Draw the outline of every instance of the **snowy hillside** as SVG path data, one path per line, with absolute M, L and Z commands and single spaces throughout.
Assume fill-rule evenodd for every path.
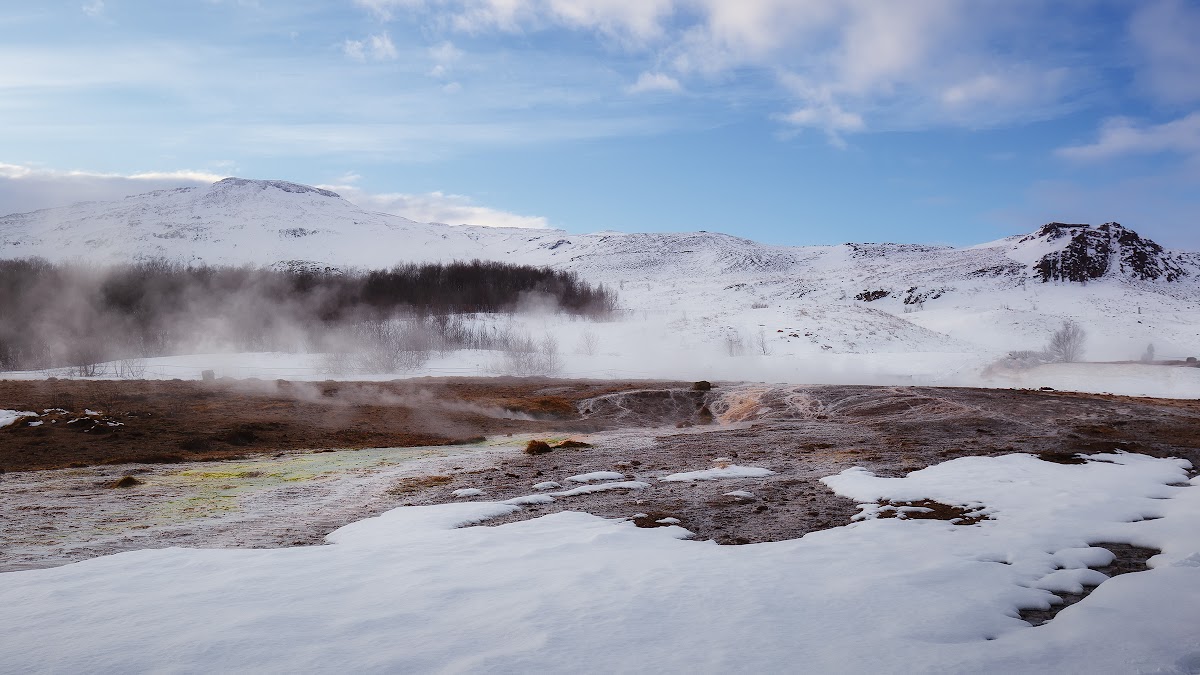
M 91 202 L 0 218 L 0 257 L 102 262 L 162 257 L 193 262 L 294 266 L 387 267 L 400 262 L 488 259 L 565 268 L 618 289 L 622 305 L 642 327 L 600 328 L 602 352 L 634 334 L 647 364 L 694 362 L 697 354 L 715 358 L 721 351 L 766 357 L 797 357 L 808 366 L 835 371 L 850 367 L 923 376 L 924 381 L 952 381 L 951 374 L 979 368 L 1011 350 L 1038 349 L 1065 318 L 1077 320 L 1090 334 L 1086 359 L 1111 361 L 1136 360 L 1151 342 L 1162 359 L 1200 354 L 1200 255 L 1169 251 L 1115 223 L 1095 227 L 1050 223 L 1030 234 L 965 248 L 904 244 L 854 244 L 802 247 L 771 246 L 719 233 L 650 234 L 601 233 L 578 235 L 556 230 L 508 229 L 418 223 L 398 216 L 365 211 L 329 191 L 289 183 L 229 178 L 207 187 L 158 191 L 113 202 Z M 798 361 L 770 358 L 745 376 L 789 378 Z

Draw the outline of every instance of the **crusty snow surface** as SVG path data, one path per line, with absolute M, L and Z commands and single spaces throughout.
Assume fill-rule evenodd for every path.
M 1038 387 L 1170 397 L 1200 396 L 1200 370 L 1111 363 L 1101 368 L 1042 368 L 1021 372 L 985 371 L 988 364 L 1012 350 L 1039 350 L 1066 318 L 1079 322 L 1089 334 L 1084 358 L 1091 361 L 1136 361 L 1151 342 L 1162 360 L 1200 355 L 1200 257 L 1189 253 L 1169 253 L 1189 275 L 1176 282 L 1135 280 L 1119 272 L 1087 284 L 1039 282 L 1033 277 L 1033 262 L 1067 241 L 1017 236 L 966 248 L 905 244 L 855 244 L 795 247 L 772 246 L 717 233 L 621 233 L 571 234 L 561 231 L 430 224 L 363 210 L 329 192 L 288 183 L 231 179 L 207 187 L 160 191 L 113 202 L 87 203 L 0 218 L 0 256 L 101 262 L 164 257 L 191 262 L 381 268 L 404 262 L 486 259 L 558 267 L 617 290 L 623 310 L 619 321 L 594 324 L 525 317 L 517 327 L 539 339 L 546 333 L 557 338 L 565 377 L 668 377 L 808 383 L 919 384 Z M 232 376 L 324 378 L 317 355 L 291 355 L 259 368 L 231 363 Z M 484 374 L 498 371 L 496 354 L 462 353 L 440 357 L 412 375 Z M 222 368 L 221 359 L 208 355 L 154 360 L 148 374 L 154 377 L 191 377 L 194 370 Z M 871 302 L 854 299 L 863 292 L 883 290 L 890 295 Z M 357 377 L 393 377 L 397 374 L 353 373 Z
M 931 499 L 980 508 L 991 518 L 967 527 L 934 520 L 870 519 L 788 541 L 731 547 L 681 539 L 688 533 L 677 525 L 643 530 L 629 523 L 570 511 L 494 527 L 461 527 L 513 512 L 520 506 L 482 502 L 399 508 L 332 532 L 327 546 L 262 550 L 157 549 L 128 552 L 55 568 L 0 574 L 0 672 L 246 671 L 251 672 L 515 672 L 578 670 L 590 672 L 1117 673 L 1195 673 L 1200 666 L 1200 490 L 1200 478 L 1188 479 L 1187 462 L 1120 453 L 1091 456 L 1085 465 L 1049 464 L 1030 455 L 959 458 L 897 478 L 883 478 L 855 468 L 825 479 L 834 490 L 861 501 L 867 514 L 877 500 Z M 1103 565 L 1112 556 L 1089 544 L 1108 540 L 1160 548 L 1148 571 L 1106 579 L 1091 595 L 1035 629 L 1017 617 L 1018 608 L 1048 607 L 1059 591 L 1102 580 L 1087 565 Z
M 25 417 L 36 417 L 37 413 L 29 411 L 5 410 L 0 410 L 0 428 L 6 427 Z

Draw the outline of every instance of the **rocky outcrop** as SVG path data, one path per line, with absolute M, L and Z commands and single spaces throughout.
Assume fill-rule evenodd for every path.
M 1048 223 L 1034 233 L 1022 239 L 1021 243 L 1036 241 L 1051 243 L 1066 240 L 1061 248 L 1043 256 L 1034 265 L 1034 275 L 1042 281 L 1084 282 L 1109 277 L 1148 281 L 1162 280 L 1175 281 L 1187 274 L 1180 262 L 1160 245 L 1113 221 L 1093 228 L 1086 224 Z

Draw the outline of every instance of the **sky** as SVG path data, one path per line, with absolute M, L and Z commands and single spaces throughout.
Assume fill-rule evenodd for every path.
M 286 180 L 330 188 L 363 207 L 428 221 L 600 231 L 718 231 L 775 244 L 830 244 L 852 241 L 920 242 L 970 245 L 1036 229 L 1043 222 L 1120 222 L 1170 247 L 1200 249 L 1200 41 L 1200 2 L 1183 0 L 157 0 L 0 0 L 0 214 L 238 177 Z

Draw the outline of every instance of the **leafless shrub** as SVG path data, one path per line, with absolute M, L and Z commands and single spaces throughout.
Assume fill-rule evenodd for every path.
M 1061 328 L 1055 332 L 1045 350 L 1054 362 L 1072 363 L 1082 359 L 1086 338 L 1086 332 L 1077 324 L 1069 320 L 1065 320 Z
M 127 358 L 116 361 L 116 372 L 117 376 L 123 379 L 142 379 L 147 369 L 145 361 L 139 358 Z
M 108 371 L 108 365 L 105 363 L 96 363 L 81 363 L 71 367 L 77 377 L 102 377 L 106 375 Z
M 598 351 L 598 347 L 599 341 L 597 335 L 591 331 L 586 331 L 581 335 L 577 351 L 578 353 L 590 356 L 594 356 Z
M 539 346 L 539 354 L 542 359 L 542 370 L 544 375 L 556 375 L 561 369 L 561 360 L 559 356 L 558 345 L 557 339 L 551 334 L 547 333 L 543 338 Z
M 355 355 L 361 370 L 374 373 L 394 373 L 419 368 L 427 362 L 431 346 L 431 337 L 421 321 L 393 319 L 389 320 L 363 321 L 356 325 L 353 331 L 358 350 Z
M 755 336 L 754 343 L 758 351 L 765 356 L 771 354 L 771 348 L 766 331 L 761 327 Z
M 740 332 L 730 330 L 726 332 L 723 337 L 722 343 L 725 351 L 728 356 L 739 356 L 743 354 L 745 350 L 745 343 L 743 337 Z
M 503 358 L 495 369 L 500 373 L 517 376 L 554 376 L 561 370 L 561 360 L 558 353 L 558 341 L 548 332 L 540 342 L 528 335 L 523 335 L 512 338 L 504 348 Z
M 322 374 L 332 376 L 344 376 L 352 372 L 354 368 L 354 355 L 346 351 L 333 351 L 323 355 L 319 364 L 319 369 Z

